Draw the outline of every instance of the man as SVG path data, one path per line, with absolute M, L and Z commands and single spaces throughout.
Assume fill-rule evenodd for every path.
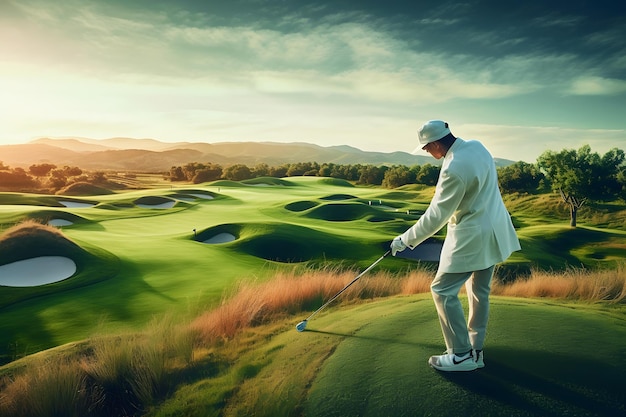
M 443 161 L 434 196 L 422 217 L 411 227 L 392 241 L 391 250 L 393 255 L 407 247 L 413 248 L 437 232 L 447 223 L 447 231 L 437 272 L 431 288 L 447 350 L 444 354 L 430 357 L 429 365 L 440 371 L 469 371 L 484 367 L 483 347 L 488 319 L 491 282 L 495 265 L 507 259 L 511 253 L 521 248 L 509 215 L 505 207 L 499 190 L 495 165 L 492 156 L 480 142 L 453 137 L 446 121 L 430 120 L 418 130 L 419 148 L 428 152 L 435 158 Z M 458 294 L 464 283 L 468 294 L 469 310 L 467 324 Z

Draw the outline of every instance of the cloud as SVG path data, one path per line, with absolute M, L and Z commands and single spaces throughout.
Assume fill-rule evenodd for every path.
M 601 155 L 621 143 L 626 135 L 626 129 L 580 129 L 555 126 L 529 126 L 485 124 L 469 124 L 454 125 L 454 133 L 466 139 L 478 139 L 486 145 L 494 156 L 515 160 L 523 160 L 530 163 L 535 162 L 539 155 L 548 150 L 557 152 L 566 149 L 578 149 L 584 145 L 591 145 L 592 151 Z
M 569 90 L 569 93 L 573 95 L 619 95 L 626 92 L 626 80 L 597 77 L 591 76 L 583 76 L 585 77 L 580 77 L 573 80 Z

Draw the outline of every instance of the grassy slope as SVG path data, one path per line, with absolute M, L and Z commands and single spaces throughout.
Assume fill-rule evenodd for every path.
M 444 350 L 433 303 L 427 294 L 407 297 L 397 297 L 354 307 L 332 309 L 316 317 L 302 334 L 291 327 L 278 332 L 239 357 L 232 367 L 207 379 L 202 378 L 184 387 L 150 416 L 204 416 L 217 415 L 296 416 L 532 416 L 576 415 L 581 416 L 616 416 L 625 414 L 626 397 L 620 383 L 626 364 L 621 346 L 626 334 L 624 307 L 602 307 L 541 300 L 528 300 L 494 297 L 489 333 L 485 353 L 486 367 L 478 372 L 451 375 L 434 371 L 427 364 L 428 357 Z
M 92 208 L 63 208 L 57 203 L 67 197 L 8 193 L 0 193 L 0 222 L 5 228 L 24 218 L 64 218 L 76 224 L 63 229 L 69 238 L 96 252 L 100 250 L 116 260 L 119 273 L 112 278 L 94 285 L 41 298 L 1 309 L 0 340 L 0 346 L 11 346 L 14 354 L 26 353 L 89 336 L 96 324 L 111 328 L 140 326 L 149 321 L 152 315 L 161 313 L 192 314 L 219 301 L 224 290 L 240 279 L 264 279 L 277 269 L 291 266 L 277 261 L 309 260 L 313 263 L 328 262 L 342 263 L 365 268 L 385 250 L 385 242 L 411 225 L 425 209 L 432 194 L 432 188 L 409 186 L 391 191 L 374 188 L 359 188 L 342 181 L 303 177 L 257 186 L 222 181 L 210 185 L 158 188 L 82 198 L 99 204 Z M 621 231 L 570 230 L 562 220 L 560 226 L 546 226 L 547 216 L 559 201 L 549 196 L 520 196 L 507 202 L 523 225 L 519 232 L 524 250 L 511 258 L 511 264 L 528 266 L 537 263 L 556 269 L 582 261 L 589 265 L 626 256 L 626 248 L 619 244 Z M 236 242 L 217 245 L 206 245 L 193 240 L 193 228 L 201 237 L 225 225 L 233 225 L 239 238 Z M 176 199 L 176 206 L 166 210 L 139 208 L 134 203 L 149 200 L 158 203 L 165 199 Z M 383 263 L 380 267 L 401 270 L 410 266 L 412 261 L 395 260 Z M 188 200 L 195 193 L 211 194 L 216 198 Z M 5 293 L 19 291 L 4 288 Z M 593 247 L 587 240 L 593 237 Z M 538 208 L 549 211 L 537 213 Z
M 335 222 L 310 218 L 307 212 L 292 212 L 283 207 L 294 201 L 323 198 L 352 188 L 329 185 L 316 179 L 303 178 L 292 188 L 258 187 L 235 184 L 231 187 L 220 186 L 184 187 L 192 191 L 204 190 L 217 194 L 214 200 L 197 199 L 193 202 L 179 201 L 174 208 L 166 210 L 137 208 L 132 203 L 143 197 L 180 194 L 184 189 L 145 190 L 97 197 L 99 204 L 92 208 L 51 208 L 55 202 L 48 196 L 26 196 L 26 205 L 13 205 L 21 201 L 15 195 L 9 195 L 7 205 L 0 210 L 0 223 L 8 226 L 23 218 L 37 218 L 68 217 L 67 213 L 80 217 L 81 221 L 62 230 L 73 240 L 109 252 L 118 259 L 119 273 L 111 279 L 86 287 L 1 308 L 0 350 L 9 345 L 15 354 L 31 352 L 88 336 L 98 325 L 105 328 L 136 327 L 148 322 L 153 315 L 168 312 L 192 314 L 219 301 L 224 290 L 240 279 L 263 279 L 279 268 L 292 266 L 270 261 L 266 250 L 275 248 L 274 255 L 283 255 L 284 249 L 277 247 L 276 236 L 280 237 L 284 248 L 289 248 L 289 242 L 300 240 L 317 262 L 328 258 L 365 265 L 383 249 L 379 243 L 394 236 L 386 223 L 377 223 L 378 231 L 364 218 L 350 222 Z M 219 245 L 207 245 L 193 240 L 193 228 L 201 232 L 222 224 L 242 224 L 244 228 L 240 241 Z M 359 196 L 377 194 L 381 190 L 359 189 Z M 401 220 L 393 222 L 398 230 L 408 224 Z M 371 209 L 362 205 L 363 213 Z M 47 208 L 33 206 L 38 202 Z M 17 291 L 6 287 L 5 292 Z
M 136 328 L 165 311 L 188 316 L 218 301 L 225 289 L 239 279 L 264 279 L 279 267 L 292 267 L 263 258 L 284 253 L 292 239 L 302 240 L 309 255 L 366 267 L 382 253 L 385 242 L 417 219 L 413 211 L 424 210 L 433 190 L 407 187 L 393 191 L 332 185 L 315 178 L 290 179 L 290 187 L 254 187 L 237 184 L 185 187 L 215 193 L 215 200 L 180 201 L 169 210 L 141 209 L 132 204 L 142 197 L 160 196 L 173 198 L 186 190 L 165 188 L 99 196 L 96 208 L 67 209 L 56 206 L 54 196 L 0 194 L 0 222 L 4 229 L 23 218 L 51 217 L 55 212 L 79 221 L 63 230 L 69 237 L 102 258 L 116 259 L 120 273 L 105 281 L 0 308 L 0 345 L 19 355 L 80 339 L 97 330 Z M 181 393 L 162 408 L 164 415 L 185 415 L 185 404 L 197 404 L 200 411 L 211 397 L 221 407 L 239 385 L 232 415 L 239 413 L 238 407 L 269 408 L 268 415 L 280 415 L 277 411 L 306 410 L 308 415 L 320 415 L 355 398 L 364 415 L 375 415 L 386 396 L 395 400 L 386 404 L 400 415 L 422 409 L 430 411 L 455 399 L 461 415 L 477 397 L 482 407 L 502 406 L 502 415 L 527 415 L 518 410 L 534 410 L 541 414 L 570 401 L 578 415 L 594 415 L 591 409 L 619 411 L 612 405 L 617 395 L 611 385 L 602 399 L 600 379 L 582 380 L 577 370 L 600 370 L 611 382 L 616 376 L 608 361 L 616 358 L 620 373 L 625 365 L 616 352 L 624 338 L 623 313 L 607 316 L 594 309 L 572 305 L 568 309 L 527 301 L 500 299 L 493 315 L 487 360 L 496 365 L 484 371 L 475 380 L 447 379 L 424 366 L 428 355 L 441 351 L 441 341 L 431 302 L 418 298 L 399 298 L 319 315 L 304 334 L 295 333 L 293 325 L 241 359 L 235 374 L 186 386 Z M 626 257 L 622 230 L 569 229 L 565 218 L 557 225 L 537 208 L 547 206 L 540 196 L 538 204 L 519 199 L 507 201 L 516 217 L 524 250 L 513 257 L 512 262 L 529 263 L 534 260 L 558 269 L 581 260 L 592 264 Z M 224 224 L 236 224 L 240 240 L 222 245 L 205 245 L 192 239 L 194 227 L 201 233 Z M 382 262 L 379 267 L 400 270 L 412 264 L 395 259 Z M 368 203 L 379 198 L 399 211 L 372 208 Z M 573 372 L 568 370 L 572 358 L 583 358 Z M 620 218 L 625 210 L 612 207 L 612 216 Z M 513 352 L 517 362 L 507 363 L 508 352 Z M 268 247 L 284 248 L 274 253 L 265 253 Z M 334 380 L 350 389 L 340 391 Z M 354 361 L 358 366 L 354 369 L 344 368 Z M 433 392 L 446 394 L 442 401 Z M 506 384 L 508 374 L 514 382 Z M 266 240 L 277 235 L 279 240 Z

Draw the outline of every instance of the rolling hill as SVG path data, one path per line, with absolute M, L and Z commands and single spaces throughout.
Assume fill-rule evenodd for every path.
M 243 142 L 194 143 L 188 142 L 167 143 L 152 139 L 115 138 L 101 140 L 81 138 L 40 138 L 26 144 L 0 146 L 0 161 L 11 167 L 27 167 L 34 164 L 51 163 L 60 166 L 77 166 L 89 170 L 115 170 L 160 172 L 168 170 L 173 166 L 181 166 L 191 162 L 209 162 L 226 166 L 234 164 L 244 164 L 251 166 L 263 163 L 273 166 L 289 163 L 308 162 L 345 164 L 400 165 L 413 166 L 439 162 L 426 155 L 414 155 L 404 152 L 392 152 L 388 153 L 363 151 L 346 145 L 325 147 L 309 143 Z M 498 165 L 509 165 L 512 161 L 495 158 Z

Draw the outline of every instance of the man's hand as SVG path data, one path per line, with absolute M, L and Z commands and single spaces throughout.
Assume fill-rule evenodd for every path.
M 405 250 L 407 246 L 403 243 L 400 236 L 396 236 L 398 237 L 394 238 L 390 245 L 391 251 L 392 256 L 396 256 L 396 253 Z

